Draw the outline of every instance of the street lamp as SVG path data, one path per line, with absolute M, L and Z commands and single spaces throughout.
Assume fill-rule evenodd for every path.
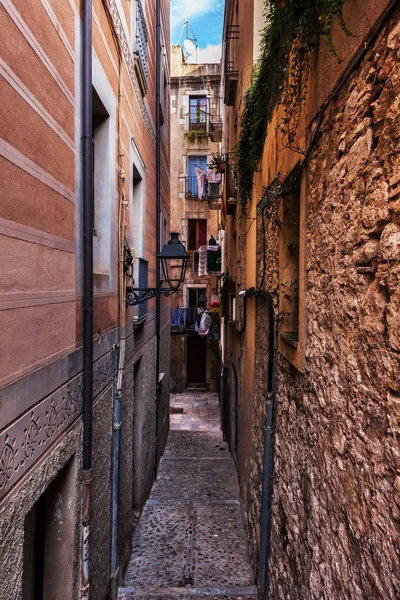
M 200 306 L 200 303 L 206 307 L 207 299 L 205 292 L 203 291 L 198 298 L 198 303 Z
M 189 256 L 185 248 L 179 239 L 179 234 L 176 232 L 170 232 L 171 239 L 164 246 L 161 251 L 156 257 L 160 260 L 164 276 L 164 280 L 170 287 L 158 288 L 135 288 L 131 286 L 127 287 L 127 305 L 134 306 L 146 302 L 150 299 L 160 295 L 168 296 L 177 292 L 184 279 Z M 125 254 L 125 266 L 126 270 L 130 270 L 132 266 L 133 262 L 132 256 L 128 247 Z

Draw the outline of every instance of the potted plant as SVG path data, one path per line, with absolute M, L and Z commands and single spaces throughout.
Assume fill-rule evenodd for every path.
M 220 153 L 216 153 L 212 154 L 210 163 L 208 165 L 209 169 L 212 170 L 216 171 L 220 173 L 225 173 L 226 169 L 226 156 Z

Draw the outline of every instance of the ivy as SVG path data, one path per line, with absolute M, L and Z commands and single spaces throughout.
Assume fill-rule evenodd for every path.
M 187 130 L 184 135 L 192 142 L 196 139 L 199 138 L 204 138 L 208 137 L 208 133 L 206 131 L 200 130 Z
M 338 58 L 332 39 L 332 25 L 337 20 L 344 31 L 350 35 L 343 18 L 342 11 L 345 0 L 266 0 L 266 23 L 261 38 L 261 55 L 255 66 L 250 84 L 245 94 L 239 141 L 235 151 L 235 159 L 241 206 L 244 211 L 252 192 L 254 174 L 259 168 L 263 153 L 267 130 L 277 104 L 282 104 L 284 117 L 278 127 L 283 135 L 284 146 L 303 154 L 296 141 L 296 134 L 301 114 L 301 109 L 304 102 L 309 69 L 310 52 L 318 47 L 320 36 L 325 37 L 329 51 Z

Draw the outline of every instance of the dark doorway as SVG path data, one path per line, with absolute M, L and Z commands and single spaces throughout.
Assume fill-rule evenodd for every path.
M 196 335 L 196 336 L 187 336 L 187 385 L 190 387 L 195 386 L 204 387 L 206 383 L 206 339 Z

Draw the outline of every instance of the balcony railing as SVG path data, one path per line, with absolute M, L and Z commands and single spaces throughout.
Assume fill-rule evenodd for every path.
M 197 177 L 195 176 L 187 176 L 187 177 L 180 178 L 183 179 L 185 184 L 185 198 L 192 199 L 199 199 L 198 190 L 198 186 Z
M 187 116 L 187 130 L 208 133 L 209 129 L 210 117 L 209 113 L 199 110 L 194 113 L 189 113 Z
M 220 106 L 221 100 L 218 96 L 208 99 L 207 111 L 197 108 L 191 109 L 186 116 L 186 132 L 197 132 L 199 137 L 210 135 L 212 141 L 222 141 L 222 119 L 220 111 Z M 213 139 L 215 137 L 218 139 Z
M 225 73 L 233 73 L 238 71 L 238 67 L 236 63 L 237 55 L 238 54 L 237 49 L 240 31 L 240 25 L 230 25 L 228 28 L 226 42 L 225 65 Z
M 147 90 L 148 82 L 147 46 L 148 42 L 148 35 L 144 12 L 141 0 L 137 0 L 136 5 L 136 31 L 134 49 L 135 65 L 141 87 L 144 94 Z
M 225 41 L 225 51 L 224 72 L 225 86 L 224 103 L 229 106 L 234 105 L 236 94 L 238 83 L 238 66 L 237 61 L 238 51 L 238 47 L 240 36 L 240 25 L 230 25 L 227 31 L 227 35 Z

